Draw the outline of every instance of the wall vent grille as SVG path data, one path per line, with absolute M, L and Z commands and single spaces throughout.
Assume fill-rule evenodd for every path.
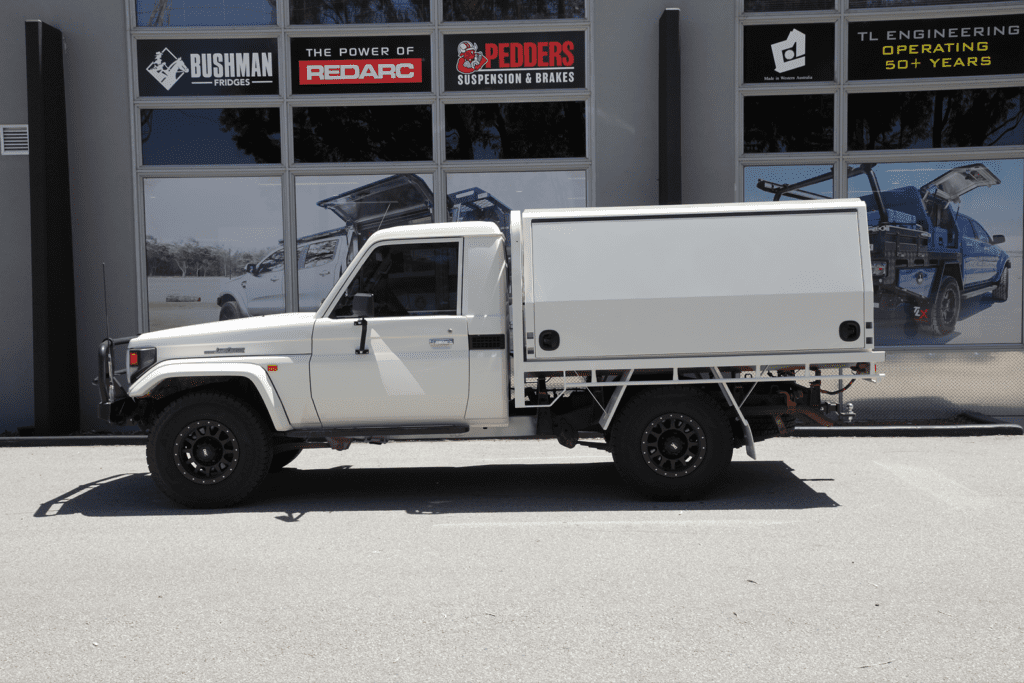
M 5 155 L 29 155 L 29 148 L 28 125 L 0 125 L 0 154 Z

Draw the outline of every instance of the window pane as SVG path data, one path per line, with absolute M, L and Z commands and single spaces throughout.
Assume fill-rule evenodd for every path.
M 850 0 L 850 9 L 878 8 L 908 7 L 934 5 L 946 5 L 1003 2 L 1012 3 L 1019 2 L 1019 0 Z
M 277 23 L 277 0 L 136 0 L 137 25 L 141 27 L 156 26 L 194 26 L 273 25 Z
M 143 182 L 146 232 L 146 258 L 150 329 L 157 330 L 233 317 L 284 311 L 281 182 L 277 177 L 145 178 Z
M 475 159 L 507 159 L 584 157 L 586 153 L 584 102 L 545 102 L 541 103 L 526 103 L 446 105 L 446 158 L 450 160 Z
M 781 201 L 830 198 L 834 198 L 832 166 L 826 165 L 794 165 L 792 166 L 748 166 L 744 168 L 744 201 Z
M 379 161 L 428 161 L 433 159 L 431 112 L 431 105 L 410 105 L 404 106 L 302 107 L 293 108 L 293 130 L 296 162 L 308 163 L 370 162 Z
M 835 0 L 744 0 L 744 12 L 799 11 L 818 10 L 831 10 L 835 8 Z
M 240 108 L 236 109 L 144 109 L 140 111 L 143 165 L 186 165 L 280 163 L 280 114 L 278 108 Z
M 458 270 L 458 243 L 439 243 L 428 245 L 418 244 L 382 245 L 371 253 L 343 295 L 334 313 L 335 317 L 352 316 L 352 302 L 356 293 L 368 293 L 374 295 L 374 317 L 397 317 L 413 315 L 453 315 L 457 314 Z
M 444 21 L 490 21 L 513 20 L 564 19 L 585 18 L 584 0 L 488 0 L 484 2 L 477 0 L 444 0 L 443 7 Z
M 871 150 L 1016 145 L 1024 144 L 1024 113 L 1021 88 L 849 94 L 849 150 Z
M 305 24 L 366 24 L 424 22 L 430 21 L 429 9 L 430 0 L 290 0 L 290 21 L 292 25 Z
M 744 98 L 744 153 L 806 152 L 833 151 L 834 101 L 832 95 L 791 95 L 774 97 L 762 96 Z

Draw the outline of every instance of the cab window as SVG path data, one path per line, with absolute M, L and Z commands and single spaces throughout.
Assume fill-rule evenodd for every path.
M 456 315 L 458 296 L 458 242 L 445 243 L 383 244 L 370 253 L 347 288 L 331 317 L 351 317 L 353 296 L 359 293 L 372 294 L 374 298 L 374 317 L 397 317 L 419 315 Z
M 284 266 L 283 253 L 283 249 L 279 249 L 269 255 L 259 263 L 255 273 L 258 276 L 266 273 L 283 270 Z
M 329 263 L 333 260 L 339 239 L 332 239 L 310 244 L 306 253 L 303 268 L 318 267 Z

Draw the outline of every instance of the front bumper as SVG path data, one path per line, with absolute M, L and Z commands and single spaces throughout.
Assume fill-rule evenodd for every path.
M 106 339 L 99 345 L 98 356 L 99 373 L 93 382 L 98 386 L 100 397 L 97 413 L 99 418 L 110 423 L 121 425 L 129 420 L 135 406 L 135 401 L 127 395 L 127 378 L 126 369 L 116 370 L 114 359 L 114 347 L 127 344 L 133 337 Z

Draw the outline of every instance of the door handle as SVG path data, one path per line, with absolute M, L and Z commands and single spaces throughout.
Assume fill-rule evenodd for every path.
M 323 271 L 318 274 L 322 276 L 327 276 L 331 274 L 331 271 L 329 270 L 327 271 Z
M 430 339 L 430 344 L 432 347 L 443 348 L 454 346 L 454 338 L 436 338 L 434 339 Z
M 279 281 L 280 278 L 271 278 L 269 279 L 273 282 L 275 282 Z

